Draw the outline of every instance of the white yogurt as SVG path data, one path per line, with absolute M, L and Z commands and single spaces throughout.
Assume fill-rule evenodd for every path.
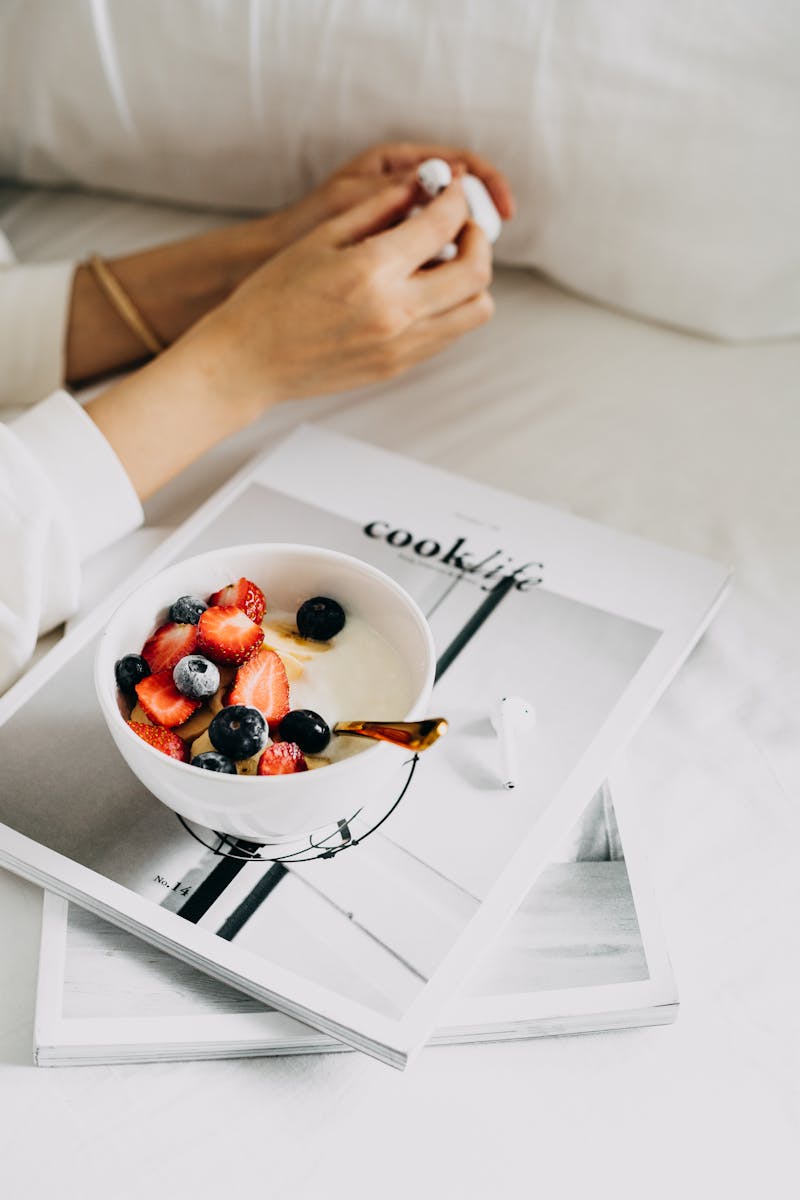
M 316 642 L 297 636 L 294 614 L 271 611 L 264 620 L 265 644 L 270 645 L 284 661 L 289 679 L 291 709 L 306 708 L 318 713 L 332 728 L 338 721 L 359 720 L 403 720 L 414 700 L 410 678 L 400 653 L 365 620 L 355 615 L 348 617 L 344 629 L 328 642 Z M 369 748 L 374 742 L 363 738 L 334 736 L 322 754 L 335 761 Z

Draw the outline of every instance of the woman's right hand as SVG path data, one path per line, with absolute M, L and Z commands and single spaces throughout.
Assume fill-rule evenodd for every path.
M 414 179 L 390 184 L 355 207 L 328 220 L 261 266 L 219 307 L 196 324 L 172 349 L 198 354 L 211 385 L 252 418 L 273 401 L 343 391 L 392 376 L 435 353 L 491 317 L 494 306 L 487 290 L 491 280 L 491 251 L 482 230 L 470 221 L 463 191 L 457 179 L 417 215 L 397 224 L 415 197 Z M 459 254 L 452 262 L 426 266 L 446 242 L 458 241 Z

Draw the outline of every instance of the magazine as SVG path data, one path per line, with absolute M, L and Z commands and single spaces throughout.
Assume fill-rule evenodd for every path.
M 547 866 L 460 994 L 447 1005 L 429 1045 L 481 1042 L 664 1024 L 674 1020 L 678 1010 L 677 994 L 648 875 L 644 848 L 629 785 L 616 773 L 612 791 L 606 784 L 593 800 L 559 857 Z M 348 1047 L 230 988 L 55 895 L 45 893 L 34 1038 L 36 1063 L 47 1066 L 334 1052 Z M 312 909 L 318 897 L 312 892 L 305 897 Z
M 4 766 L 0 811 L 0 862 L 293 1018 L 401 1068 L 431 1035 L 443 1010 L 547 865 L 550 849 L 569 830 L 710 620 L 728 585 L 727 569 L 311 427 L 302 427 L 224 486 L 0 700 L 0 753 Z M 375 818 L 343 812 L 340 851 L 322 860 L 287 865 L 233 855 L 218 831 L 191 830 L 144 789 L 119 757 L 101 717 L 91 681 L 95 644 L 111 612 L 135 585 L 169 563 L 215 547 L 267 540 L 324 545 L 359 556 L 388 572 L 409 591 L 429 618 L 440 662 L 432 706 L 451 721 L 449 737 L 409 768 L 404 793 L 374 799 L 384 807 L 383 837 L 369 836 Z M 538 713 L 519 788 L 504 790 L 488 713 L 495 697 L 510 693 L 527 697 Z M 295 898 L 316 889 L 321 899 L 312 922 Z M 502 600 L 487 613 L 487 597 L 502 584 Z

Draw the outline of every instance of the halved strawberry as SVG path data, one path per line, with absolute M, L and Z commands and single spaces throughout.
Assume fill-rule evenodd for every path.
M 281 659 L 275 651 L 262 645 L 238 670 L 225 702 L 230 705 L 239 704 L 257 708 L 271 726 L 279 723 L 289 710 L 289 685 L 285 668 Z
M 189 760 L 188 752 L 185 744 L 181 738 L 171 730 L 154 725 L 128 721 L 128 725 L 138 736 L 168 756 L 185 762 Z
M 281 775 L 301 772 L 309 770 L 304 756 L 298 745 L 291 742 L 276 742 L 266 747 L 259 760 L 257 774 L 261 776 L 268 775 Z
M 262 591 L 252 582 L 243 577 L 235 583 L 231 583 L 219 591 L 211 595 L 208 602 L 210 606 L 226 606 L 233 605 L 243 610 L 255 623 L 260 624 L 266 611 L 266 599 Z
M 172 670 L 168 669 L 147 677 L 136 686 L 136 693 L 140 706 L 148 718 L 160 726 L 171 727 L 183 724 L 200 706 L 203 701 L 184 696 L 174 685 Z
M 264 633 L 260 626 L 238 607 L 225 605 L 208 607 L 201 615 L 197 627 L 197 649 L 217 663 L 239 664 L 245 661 L 263 641 Z
M 142 650 L 142 656 L 147 662 L 153 674 L 172 669 L 181 658 L 195 651 L 197 640 L 197 627 L 192 624 L 168 622 L 157 629 L 146 642 Z

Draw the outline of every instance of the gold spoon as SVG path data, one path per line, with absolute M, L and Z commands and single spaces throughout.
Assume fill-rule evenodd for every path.
M 357 721 L 339 722 L 333 728 L 333 734 L 361 737 L 389 742 L 394 745 L 419 752 L 425 750 L 447 731 L 448 723 L 446 719 L 441 717 L 408 722 Z

